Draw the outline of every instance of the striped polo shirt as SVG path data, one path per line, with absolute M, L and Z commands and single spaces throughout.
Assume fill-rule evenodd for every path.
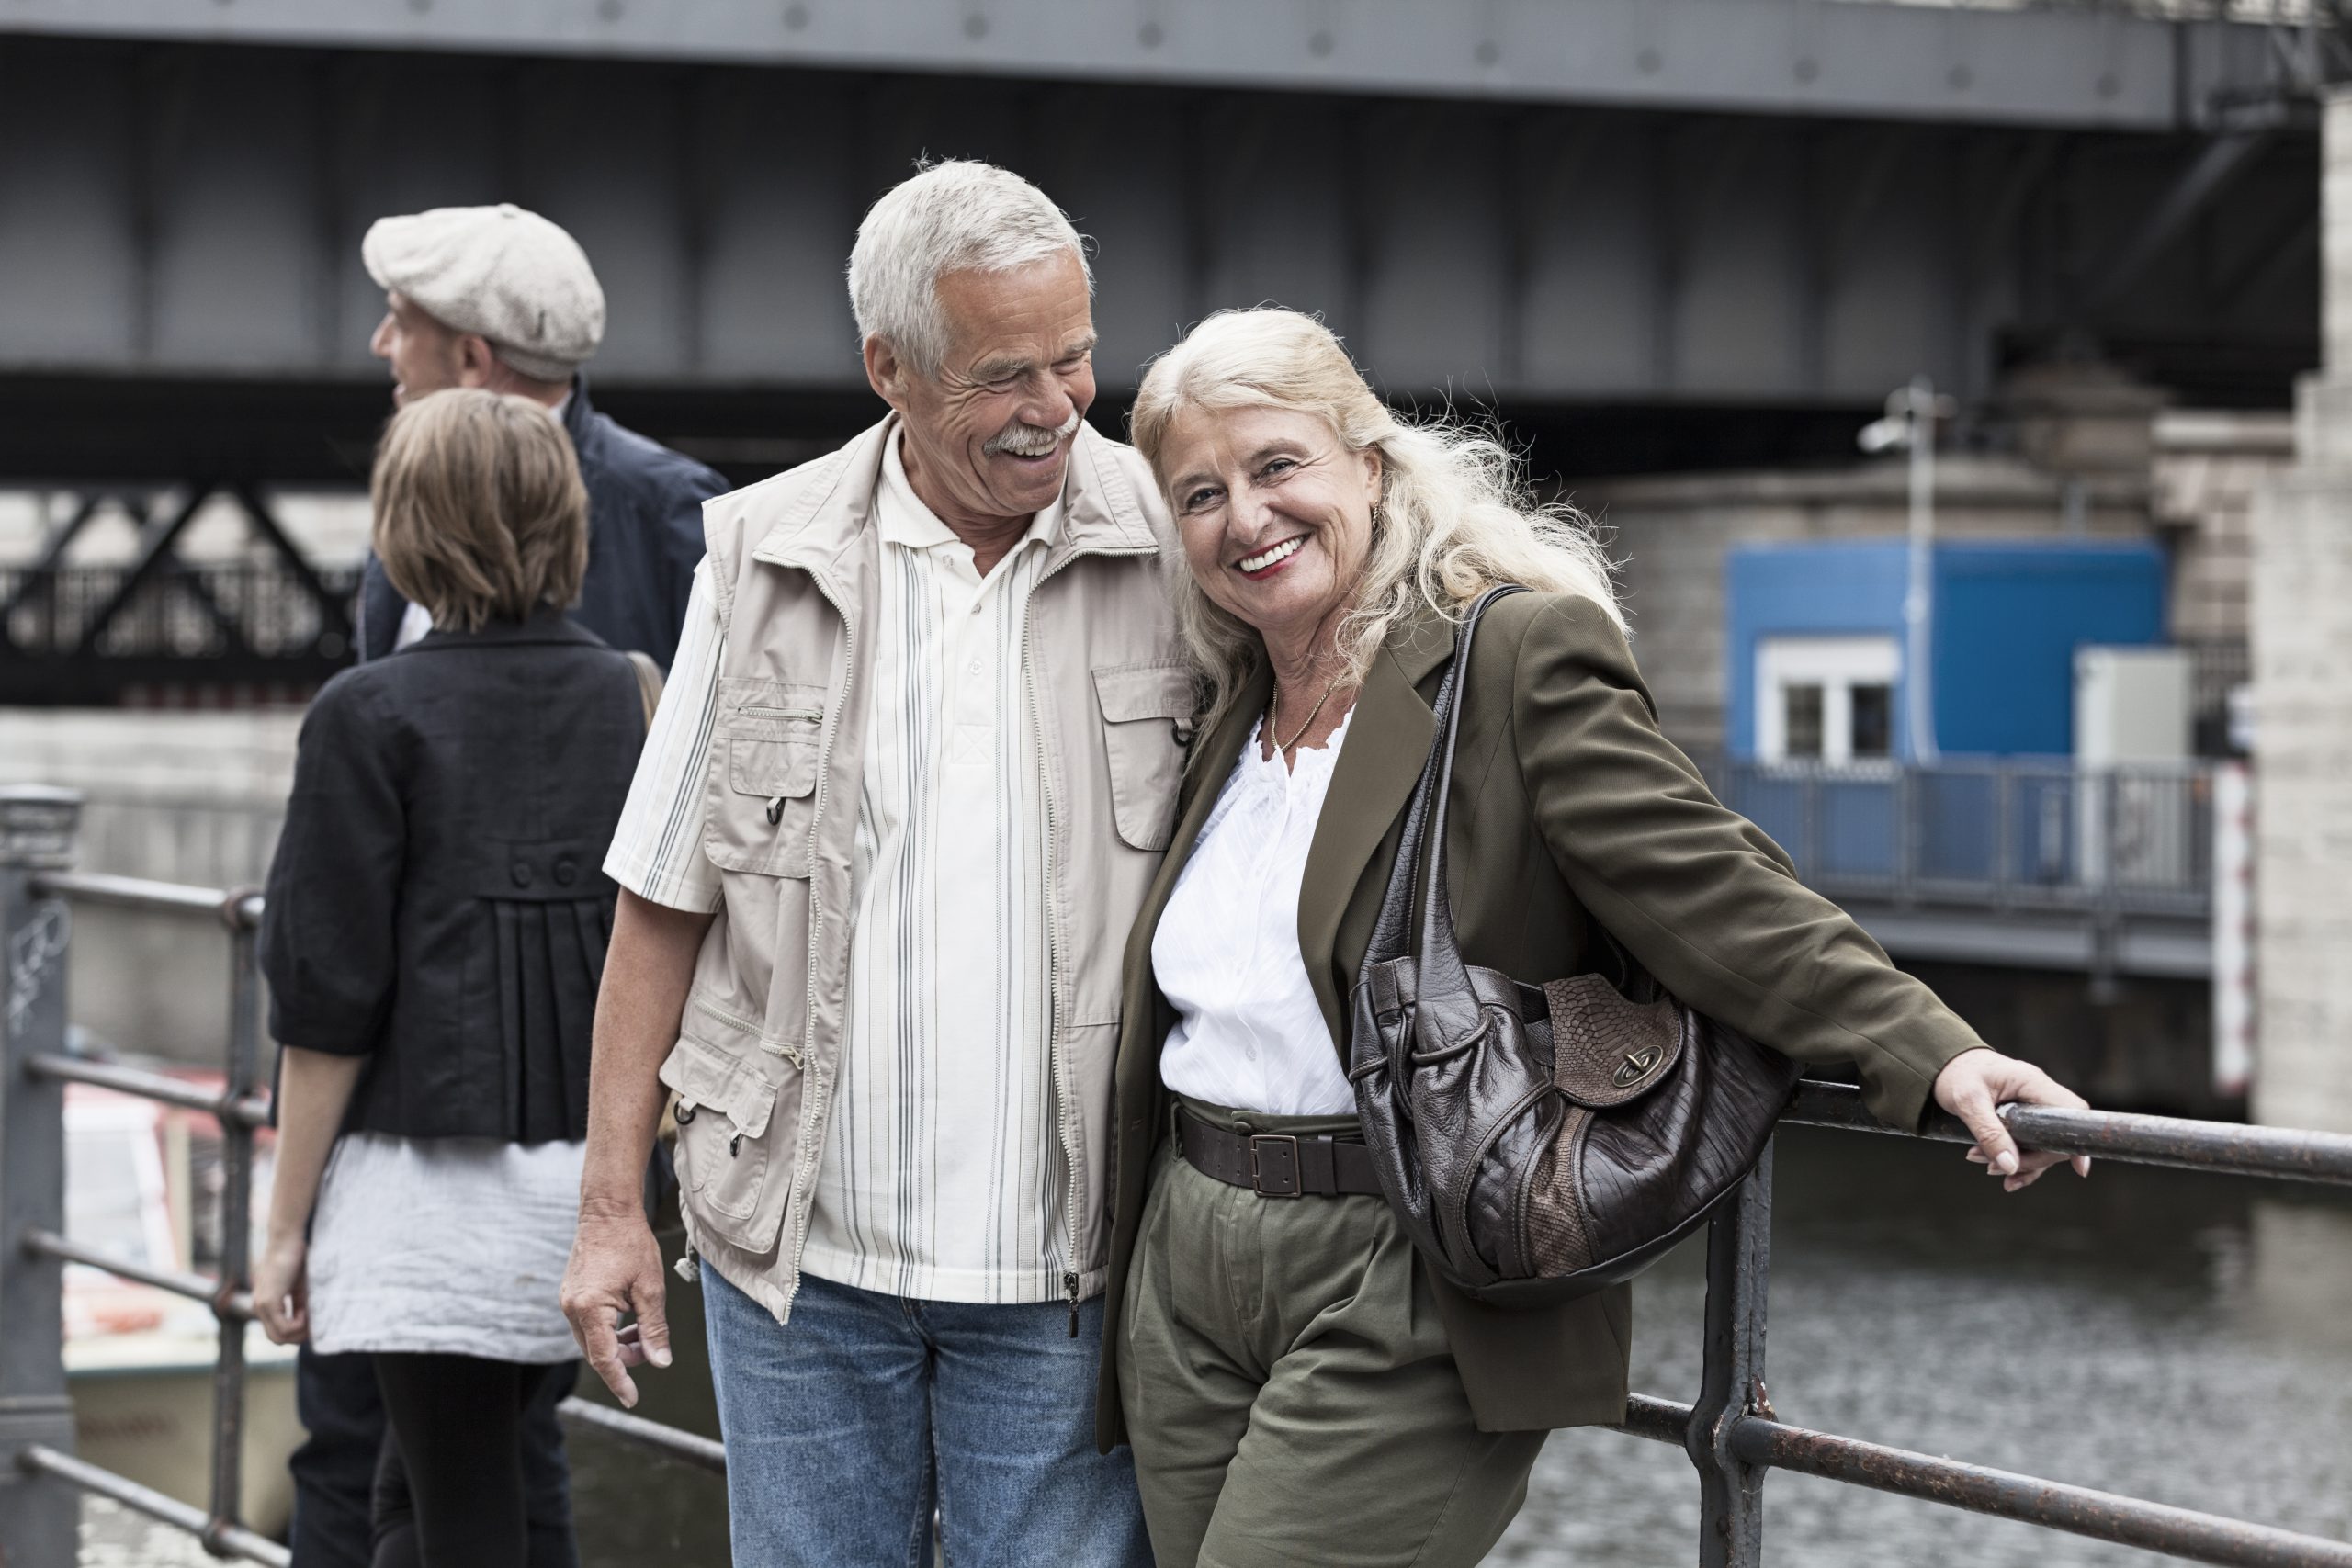
M 820 1279 L 905 1297 L 973 1303 L 1035 1303 L 1061 1297 L 1068 1242 L 1051 1064 L 1042 779 L 1023 664 L 1023 632 L 1036 573 L 1061 525 L 1060 503 L 1038 513 L 1023 540 L 982 580 L 969 548 L 915 496 L 894 441 L 887 453 L 874 508 L 880 562 L 858 682 L 869 703 L 852 872 L 851 988 L 846 1036 L 802 1266 Z M 617 882 L 655 903 L 704 912 L 720 905 L 720 876 L 700 852 L 704 772 L 723 638 L 704 563 L 696 576 L 684 637 L 605 869 Z

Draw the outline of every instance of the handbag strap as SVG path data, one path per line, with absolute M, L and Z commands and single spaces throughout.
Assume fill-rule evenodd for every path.
M 1445 884 L 1445 829 L 1463 694 L 1476 627 L 1487 608 L 1500 598 L 1527 589 L 1508 583 L 1490 590 L 1469 606 L 1458 628 L 1452 662 L 1436 695 L 1436 736 L 1408 806 L 1396 857 L 1367 949 L 1365 966 L 1414 953 L 1421 964 L 1421 993 L 1429 993 L 1431 980 L 1457 976 L 1459 989 L 1468 990 L 1467 971 L 1460 953 Z M 1427 853 L 1424 891 L 1417 910 L 1413 889 Z

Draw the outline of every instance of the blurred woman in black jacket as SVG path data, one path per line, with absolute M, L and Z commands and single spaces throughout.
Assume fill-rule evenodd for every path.
M 280 1058 L 277 1168 L 266 1243 L 254 1270 L 255 1308 L 273 1339 L 372 1354 L 391 1426 L 377 1479 L 375 1564 L 439 1567 L 535 1562 L 522 1468 L 520 1418 L 548 1380 L 571 1381 L 575 1349 L 556 1297 L 575 1221 L 593 1012 L 616 892 L 599 868 L 626 795 L 644 728 L 637 678 L 626 658 L 563 617 L 578 592 L 587 552 L 584 495 L 571 445 L 547 410 L 518 397 L 455 389 L 411 403 L 390 422 L 374 471 L 375 548 L 402 595 L 430 610 L 435 630 L 399 654 L 342 673 L 321 691 L 305 717 L 285 828 L 271 871 L 261 944 Z

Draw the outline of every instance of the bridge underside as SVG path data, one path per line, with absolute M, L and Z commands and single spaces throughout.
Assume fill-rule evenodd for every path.
M 1272 300 L 1323 313 L 1396 395 L 1498 402 L 1513 419 L 1573 421 L 1600 410 L 1850 412 L 1922 369 L 1962 393 L 1984 392 L 2007 359 L 2087 346 L 2199 402 L 2277 403 L 2316 355 L 2316 146 L 2301 129 L 2177 131 L 1655 108 L 593 59 L 13 37 L 0 47 L 0 402 L 119 399 L 122 413 L 57 446 L 19 435 L 0 443 L 0 477 L 83 477 L 153 466 L 147 454 L 234 407 L 317 394 L 278 430 L 223 433 L 262 478 L 313 468 L 329 444 L 366 446 L 383 386 L 364 345 L 382 303 L 356 260 L 359 234 L 380 213 L 510 198 L 542 209 L 578 233 L 609 289 L 612 330 L 594 369 L 601 388 L 669 415 L 666 434 L 819 439 L 867 409 L 840 276 L 858 215 L 921 154 L 986 156 L 1030 173 L 1098 240 L 1100 368 L 1114 401 L 1183 326 L 1216 308 Z M 1643 465 L 1569 459 L 1571 473 Z

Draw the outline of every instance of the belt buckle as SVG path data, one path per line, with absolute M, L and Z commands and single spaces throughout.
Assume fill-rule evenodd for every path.
M 1298 1138 L 1293 1134 L 1254 1134 L 1249 1139 L 1251 1185 L 1258 1196 L 1272 1198 L 1295 1198 L 1304 1195 Z M 1276 1168 L 1269 1172 L 1270 1156 Z M 1270 1177 L 1280 1184 L 1269 1187 Z M 1287 1158 L 1286 1170 L 1279 1162 Z M 1283 1147 L 1269 1149 L 1272 1145 Z

